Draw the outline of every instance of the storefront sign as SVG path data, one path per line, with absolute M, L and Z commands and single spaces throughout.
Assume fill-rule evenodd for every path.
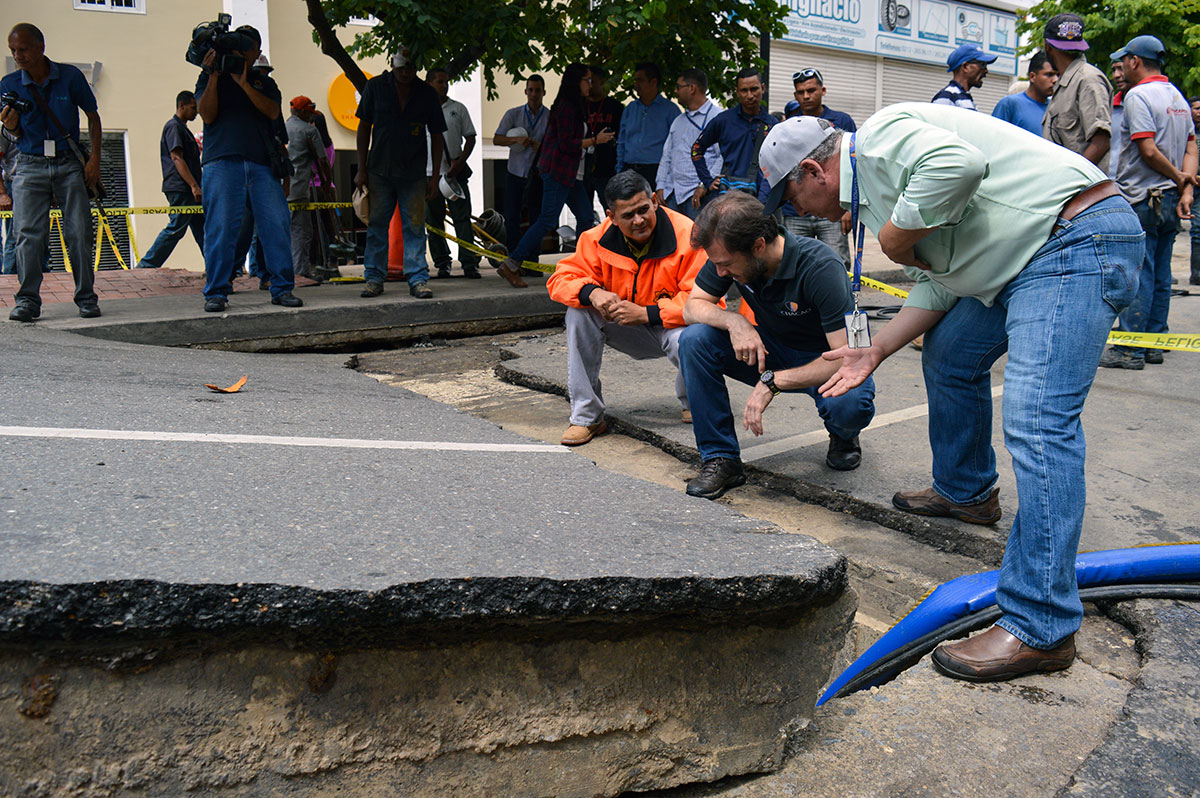
M 1016 75 L 1017 34 L 1015 14 L 971 4 L 938 0 L 784 0 L 790 11 L 785 22 L 789 30 L 782 40 L 812 45 L 944 65 L 950 52 L 960 44 L 973 43 L 998 58 L 990 67 L 992 72 Z

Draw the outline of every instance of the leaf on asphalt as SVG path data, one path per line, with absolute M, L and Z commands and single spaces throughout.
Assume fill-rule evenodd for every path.
M 235 393 L 240 391 L 248 381 L 248 375 L 243 375 L 236 383 L 226 388 L 219 387 L 218 385 L 212 384 L 205 384 L 206 387 L 215 392 L 224 393 Z

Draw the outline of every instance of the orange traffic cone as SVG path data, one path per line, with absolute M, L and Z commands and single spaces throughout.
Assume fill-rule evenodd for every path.
M 404 254 L 402 224 L 400 213 L 398 207 L 393 215 L 389 228 L 389 242 L 387 276 L 388 280 L 404 280 Z

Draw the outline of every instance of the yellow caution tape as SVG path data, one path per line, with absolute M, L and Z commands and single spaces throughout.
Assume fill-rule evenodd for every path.
M 1107 343 L 1115 345 L 1130 346 L 1193 352 L 1200 352 L 1200 335 L 1143 333 L 1114 330 L 1107 339 Z M 866 277 L 862 277 L 862 282 L 870 287 L 899 298 L 907 298 L 908 292 Z
M 487 258 L 495 260 L 503 260 L 506 256 L 497 252 L 488 250 L 454 236 L 443 230 L 426 223 L 425 227 L 428 231 L 448 240 L 456 243 L 468 250 Z M 553 273 L 556 265 L 527 261 L 523 261 L 518 264 L 520 268 L 525 268 L 549 274 Z
M 105 208 L 105 215 L 110 216 L 181 214 L 203 214 L 202 205 L 186 206 L 119 207 Z M 293 210 L 317 210 L 351 208 L 353 203 L 345 202 L 294 202 L 289 204 L 289 208 Z M 0 211 L 0 219 L 12 218 L 12 211 Z M 51 218 L 60 218 L 62 212 L 56 209 L 50 211 Z M 93 215 L 98 215 L 98 211 L 94 207 L 91 211 Z

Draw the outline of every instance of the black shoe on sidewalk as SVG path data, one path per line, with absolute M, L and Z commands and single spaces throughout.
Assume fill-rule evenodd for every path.
M 433 291 L 428 287 L 427 283 L 421 282 L 410 287 L 410 294 L 414 297 L 422 299 L 433 298 Z
M 86 302 L 78 306 L 78 311 L 81 318 L 96 318 L 101 316 L 102 314 L 97 302 Z
M 702 463 L 699 475 L 688 482 L 686 490 L 688 495 L 709 499 L 717 499 L 730 489 L 745 484 L 746 479 L 742 463 L 739 459 L 713 458 Z
M 850 471 L 858 468 L 861 463 L 861 449 L 858 436 L 847 440 L 830 433 L 830 440 L 827 452 L 826 461 L 827 466 L 837 471 Z
M 1163 358 L 1164 350 L 1158 349 L 1146 349 L 1144 355 L 1144 360 L 1146 364 L 1155 365 L 1159 365 L 1163 364 Z
M 40 316 L 40 309 L 36 309 L 26 304 L 20 304 L 13 308 L 9 315 L 9 320 L 25 323 L 32 322 Z
M 206 299 L 204 306 L 204 311 L 212 313 L 222 312 L 226 309 L 227 303 L 226 299 L 218 297 L 219 298 Z
M 290 308 L 297 308 L 303 306 L 303 301 L 289 292 L 287 292 L 271 299 L 272 304 Z

